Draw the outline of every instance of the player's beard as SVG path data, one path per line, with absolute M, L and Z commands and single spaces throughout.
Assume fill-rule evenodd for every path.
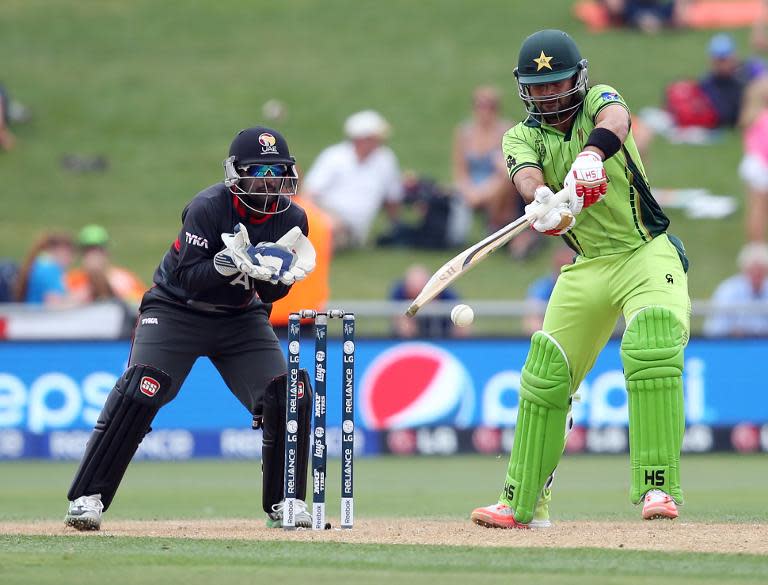
M 575 107 L 576 98 L 573 96 L 567 96 L 552 100 L 544 101 L 540 104 L 539 109 L 542 119 L 547 125 L 555 126 L 571 119 L 579 109 Z M 547 113 L 543 106 L 552 104 L 552 112 Z

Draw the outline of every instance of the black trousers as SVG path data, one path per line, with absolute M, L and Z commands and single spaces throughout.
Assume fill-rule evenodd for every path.
M 159 301 L 144 299 L 137 324 L 128 367 L 138 363 L 153 366 L 169 374 L 171 378 L 171 389 L 165 397 L 163 404 L 170 402 L 178 393 L 191 368 L 199 357 L 209 357 L 230 390 L 251 414 L 260 412 L 264 391 L 271 379 L 286 372 L 287 366 L 277 338 L 264 311 L 254 311 L 233 315 L 222 313 L 202 313 Z

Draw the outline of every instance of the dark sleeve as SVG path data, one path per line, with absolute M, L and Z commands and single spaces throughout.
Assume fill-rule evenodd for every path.
M 291 287 L 280 283 L 274 284 L 263 281 L 254 280 L 254 287 L 261 301 L 265 303 L 272 303 L 286 296 L 290 291 Z M 299 226 L 305 236 L 309 237 L 309 229 L 306 214 L 302 211 L 300 217 L 283 232 L 286 233 L 295 225 Z
M 230 279 L 217 272 L 212 261 L 215 254 L 223 248 L 219 227 L 209 214 L 208 201 L 203 199 L 196 199 L 189 204 L 182 214 L 183 224 L 178 237 L 179 247 L 178 263 L 175 269 L 175 275 L 180 284 L 188 291 L 204 291 L 227 282 Z

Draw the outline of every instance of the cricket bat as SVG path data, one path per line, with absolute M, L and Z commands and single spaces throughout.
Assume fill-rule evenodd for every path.
M 530 228 L 531 224 L 568 199 L 567 190 L 563 189 L 553 195 L 546 204 L 531 207 L 528 213 L 455 256 L 438 269 L 410 305 L 406 312 L 406 316 L 413 317 L 419 309 L 432 300 L 452 283 L 495 251 L 505 245 L 523 231 Z M 563 212 L 563 223 L 570 220 L 570 213 Z

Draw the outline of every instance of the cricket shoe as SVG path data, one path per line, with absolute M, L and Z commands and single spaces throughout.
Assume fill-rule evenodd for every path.
M 311 528 L 312 524 L 312 519 L 309 513 L 305 502 L 297 499 L 294 505 L 294 517 L 295 527 L 300 528 Z M 269 528 L 283 528 L 283 520 L 284 500 L 272 506 L 272 512 L 267 514 L 266 526 Z
M 471 520 L 476 524 L 489 528 L 513 529 L 511 528 L 526 529 L 530 527 L 526 524 L 522 524 L 517 522 L 514 517 L 514 511 L 507 505 L 502 503 L 498 503 L 487 506 L 476 508 L 471 514 Z
M 70 502 L 68 511 L 65 517 L 65 525 L 70 526 L 80 531 L 95 530 L 99 530 L 101 525 L 101 518 L 104 506 L 101 500 L 101 494 L 96 494 L 92 495 L 84 495 L 71 502 Z
M 678 517 L 678 512 L 677 507 L 673 499 L 666 493 L 660 490 L 650 490 L 645 495 L 643 499 L 643 505 L 642 516 L 644 520 L 661 519 L 673 519 Z

